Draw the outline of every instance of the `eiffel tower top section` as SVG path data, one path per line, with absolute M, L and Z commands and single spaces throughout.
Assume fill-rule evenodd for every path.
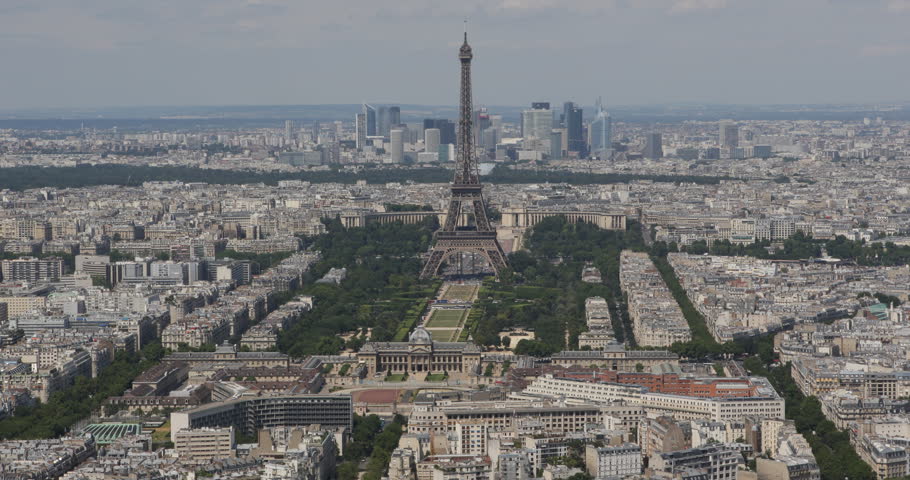
M 470 62 L 473 57 L 472 50 L 470 46 L 467 41 L 467 31 L 464 34 L 464 42 L 460 48 L 459 57 L 462 62 Z
M 454 179 L 454 186 L 465 185 L 480 185 L 479 170 L 475 153 L 473 133 L 473 118 L 471 72 L 471 61 L 473 57 L 472 50 L 467 40 L 467 32 L 465 32 L 464 41 L 459 51 L 459 57 L 461 65 L 460 109 L 458 127 L 458 136 L 456 156 L 456 169 Z

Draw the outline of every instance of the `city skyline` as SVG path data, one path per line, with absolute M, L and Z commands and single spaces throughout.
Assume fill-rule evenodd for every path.
M 273 0 L 197 0 L 115 5 L 112 0 L 48 1 L 43 5 L 7 0 L 0 15 L 0 61 L 17 67 L 0 82 L 0 182 L 0 479 L 532 480 L 910 480 L 910 102 L 850 104 L 850 98 L 893 95 L 905 74 L 903 17 L 910 15 L 910 0 L 733 0 L 486 0 L 321 4 Z M 172 106 L 24 108 L 39 101 L 167 101 Z M 675 95 L 704 95 L 722 103 L 660 102 Z M 744 101 L 797 97 L 800 103 L 759 106 Z M 479 19 L 451 36 L 453 16 Z M 233 106 L 179 106 L 181 101 L 218 105 L 226 97 Z M 837 102 L 810 103 L 833 94 Z
M 910 15 L 910 1 L 878 0 L 862 3 L 825 0 L 756 2 L 729 0 L 649 0 L 569 3 L 566 7 L 547 1 L 463 2 L 457 6 L 401 2 L 381 8 L 368 3 L 310 8 L 281 1 L 195 2 L 177 9 L 123 6 L 104 0 L 93 0 L 76 8 L 63 3 L 39 5 L 19 1 L 6 5 L 0 24 L 8 40 L 0 49 L 5 65 L 18 65 L 1 82 L 4 109 L 63 107 L 165 105 L 249 105 L 353 103 L 362 98 L 381 99 L 383 103 L 452 104 L 451 39 L 467 15 L 474 44 L 485 52 L 476 61 L 485 68 L 478 76 L 477 104 L 523 105 L 540 98 L 592 99 L 605 94 L 604 104 L 726 103 L 747 104 L 859 103 L 907 100 L 900 79 L 909 72 L 910 39 L 902 26 Z M 364 72 L 385 72 L 363 82 Z

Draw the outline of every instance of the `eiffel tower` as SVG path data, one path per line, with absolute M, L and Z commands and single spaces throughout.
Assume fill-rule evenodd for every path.
M 505 255 L 496 237 L 495 229 L 491 226 L 483 196 L 473 137 L 473 111 L 472 104 L 471 71 L 472 50 L 467 41 L 467 32 L 459 52 L 461 68 L 460 112 L 455 174 L 451 189 L 451 194 L 445 224 L 436 234 L 435 244 L 421 274 L 421 279 L 436 276 L 442 263 L 454 255 L 462 253 L 471 253 L 483 256 L 493 268 L 497 275 L 507 266 Z M 459 220 L 463 217 L 468 218 L 467 225 L 459 225 Z M 473 224 L 469 221 L 473 213 Z

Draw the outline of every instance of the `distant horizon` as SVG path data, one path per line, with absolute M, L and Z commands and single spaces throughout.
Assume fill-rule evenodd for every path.
M 326 107 L 347 107 L 364 105 L 441 108 L 458 109 L 457 103 L 418 103 L 368 100 L 360 102 L 294 103 L 225 103 L 175 104 L 146 104 L 106 105 L 55 106 L 33 107 L 4 107 L 0 104 L 0 114 L 5 115 L 21 112 L 26 113 L 46 111 L 111 110 L 152 109 L 180 109 L 271 108 Z M 910 107 L 910 98 L 901 100 L 876 101 L 837 102 L 748 103 L 744 102 L 721 102 L 675 101 L 647 103 L 615 103 L 603 102 L 605 109 L 614 108 L 628 109 L 637 108 L 672 107 L 732 107 L 755 108 L 786 107 L 892 107 L 899 106 Z M 530 108 L 532 102 L 547 102 L 547 99 L 535 99 L 522 104 L 488 104 L 475 102 L 475 108 Z M 555 101 L 549 100 L 552 109 L 559 109 L 564 102 L 572 102 L 584 108 L 594 108 L 596 99 L 590 103 L 575 100 L 570 95 L 564 100 Z
M 359 111 L 362 103 L 296 104 L 171 105 L 75 107 L 44 107 L 13 109 L 0 109 L 0 122 L 59 121 L 163 121 L 186 122 L 194 121 L 211 122 L 224 121 L 243 122 L 296 120 L 311 121 L 354 121 L 350 116 Z M 628 120 L 634 122 L 650 121 L 709 120 L 715 117 L 749 120 L 774 119 L 799 120 L 802 113 L 809 120 L 821 117 L 871 115 L 887 117 L 892 120 L 910 121 L 910 100 L 892 102 L 836 103 L 754 104 L 680 102 L 647 104 L 603 105 L 619 121 Z M 458 106 L 442 104 L 424 104 L 368 101 L 370 105 L 379 106 L 393 105 L 402 107 L 402 120 L 435 117 L 453 118 Z M 531 108 L 529 102 L 524 105 L 489 105 L 475 104 L 476 108 L 485 107 L 493 114 L 501 114 L 504 118 L 514 120 L 521 110 Z M 594 116 L 594 105 L 575 101 L 584 109 L 585 118 Z M 561 111 L 563 101 L 550 101 L 552 110 Z

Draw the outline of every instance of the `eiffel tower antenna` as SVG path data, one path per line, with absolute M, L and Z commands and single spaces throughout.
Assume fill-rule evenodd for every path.
M 497 239 L 495 230 L 489 220 L 480 182 L 479 167 L 474 146 L 471 75 L 471 63 L 473 52 L 467 41 L 467 20 L 465 19 L 464 42 L 459 50 L 459 58 L 461 69 L 460 103 L 455 173 L 451 188 L 451 195 L 444 226 L 436 234 L 435 244 L 421 274 L 421 279 L 436 276 L 441 265 L 452 256 L 463 253 L 471 253 L 483 256 L 493 268 L 497 276 L 507 265 L 505 255 Z M 474 224 L 459 225 L 459 219 L 473 215 Z M 465 212 L 467 206 L 472 207 Z

